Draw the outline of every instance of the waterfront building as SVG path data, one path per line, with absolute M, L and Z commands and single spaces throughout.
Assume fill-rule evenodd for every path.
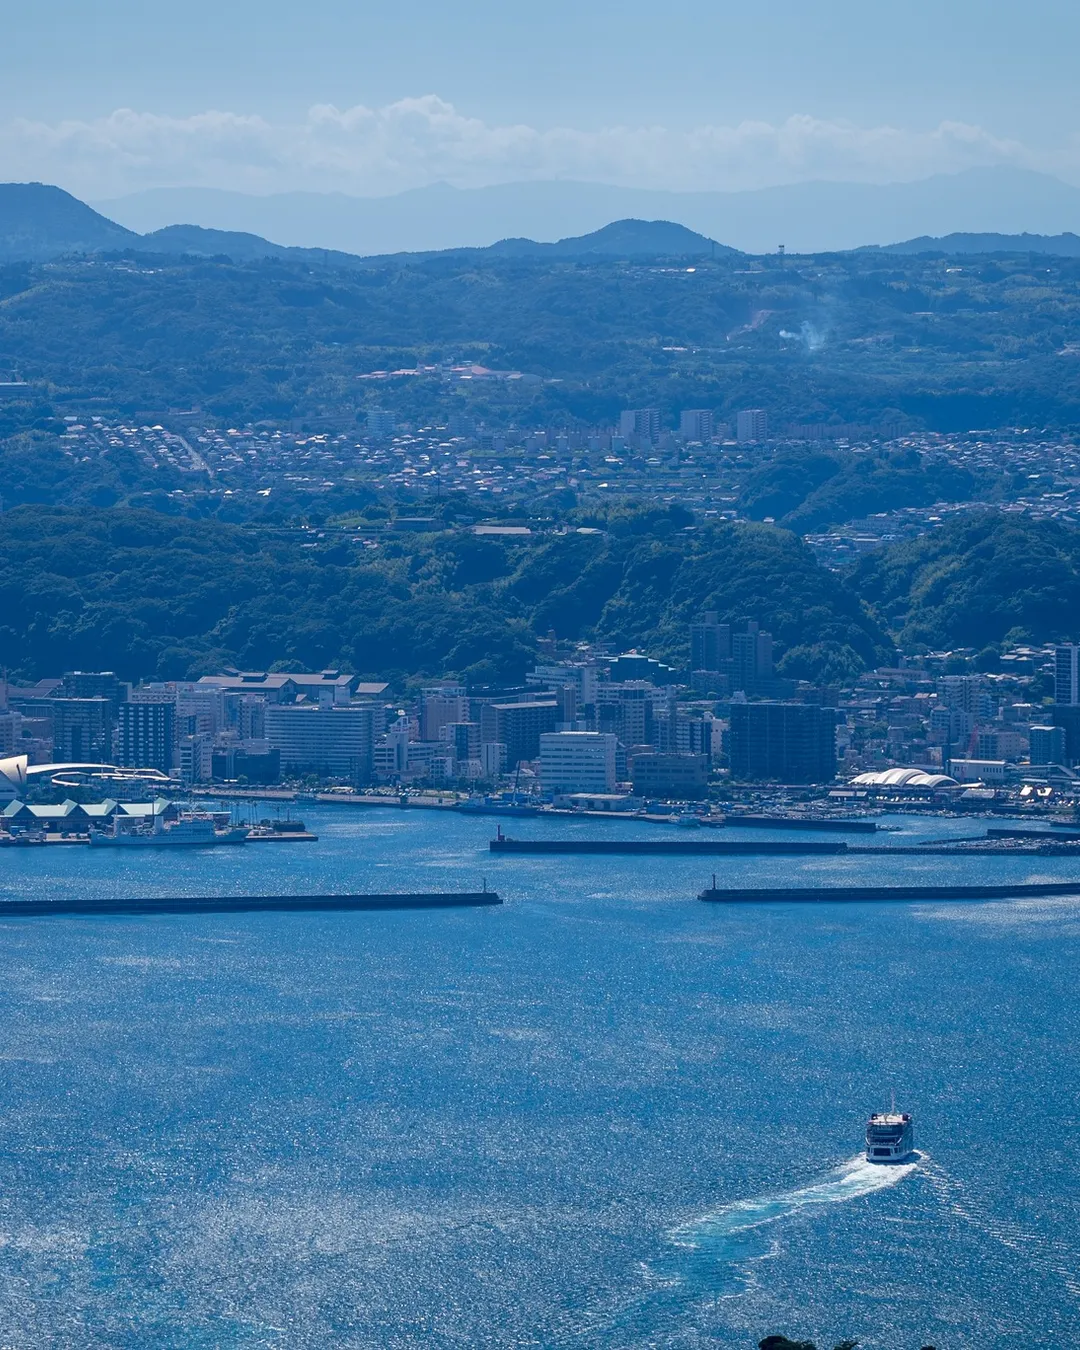
M 835 710 L 812 705 L 777 701 L 732 703 L 729 739 L 729 756 L 732 778 L 782 783 L 807 784 L 831 781 L 836 775 Z
M 168 775 L 172 769 L 174 760 L 176 697 L 168 700 L 161 698 L 154 701 L 131 701 L 121 704 L 118 709 L 118 726 L 116 740 L 116 763 L 122 767 L 155 769 Z
M 293 773 L 312 773 L 322 777 L 348 779 L 355 783 L 368 783 L 372 778 L 374 746 L 385 726 L 385 709 L 374 703 L 320 705 L 305 703 L 273 704 L 266 709 L 266 739 L 270 748 L 279 751 L 281 769 Z
M 611 733 L 580 731 L 544 733 L 540 738 L 540 782 L 544 793 L 611 793 L 616 785 L 616 737 Z
M 634 794 L 641 797 L 659 797 L 690 801 L 702 798 L 707 794 L 709 762 L 704 754 L 659 753 L 636 753 L 633 758 L 631 772 Z

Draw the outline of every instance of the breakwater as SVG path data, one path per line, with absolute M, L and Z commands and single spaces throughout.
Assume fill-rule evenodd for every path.
M 498 893 L 484 889 L 478 892 L 461 892 L 357 894 L 172 897 L 82 898 L 51 900 L 0 900 L 0 918 L 64 915 L 177 915 L 211 913 L 376 911 L 492 906 L 504 903 Z
M 711 855 L 834 855 L 848 852 L 848 845 L 841 841 L 770 840 L 766 841 L 710 839 L 619 840 L 615 839 L 596 840 L 514 839 L 501 835 L 490 841 L 489 850 L 496 853 L 564 855 L 568 854 L 589 855 L 613 854 L 702 856 Z
M 856 885 L 836 887 L 778 888 L 707 888 L 698 895 L 699 900 L 717 903 L 837 903 L 851 902 L 872 903 L 906 901 L 976 901 L 1061 896 L 1080 896 L 1080 882 L 1054 883 L 915 886 L 870 886 Z

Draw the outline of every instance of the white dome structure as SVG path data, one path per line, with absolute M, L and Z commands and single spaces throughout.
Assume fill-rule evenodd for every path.
M 19 797 L 25 787 L 27 779 L 28 757 L 23 755 L 0 759 L 0 802 L 7 802 Z
M 919 768 L 897 768 L 863 773 L 851 780 L 851 786 L 860 787 L 887 787 L 921 789 L 934 789 L 960 786 L 956 779 L 942 773 L 929 773 Z

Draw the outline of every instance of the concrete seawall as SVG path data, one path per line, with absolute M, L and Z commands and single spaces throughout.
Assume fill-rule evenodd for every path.
M 631 855 L 681 855 L 685 856 L 724 855 L 836 855 L 848 852 L 848 845 L 843 842 L 780 840 L 669 839 L 659 840 L 521 840 L 501 836 L 490 841 L 490 851 L 496 853 L 524 854 Z
M 302 895 L 69 899 L 50 901 L 0 900 L 0 919 L 62 915 L 130 915 L 223 913 L 380 911 L 495 906 L 504 903 L 497 892 L 483 890 L 476 892 Z
M 741 888 L 725 889 L 710 887 L 700 893 L 699 900 L 713 903 L 764 904 L 817 903 L 825 904 L 850 902 L 871 903 L 909 901 L 970 901 L 1080 895 L 1080 881 L 1073 883 L 1052 883 L 881 887 L 863 886 L 788 888 Z

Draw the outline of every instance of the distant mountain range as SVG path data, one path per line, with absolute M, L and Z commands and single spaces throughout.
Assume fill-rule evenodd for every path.
M 144 253 L 229 257 L 238 261 L 275 257 L 363 268 L 384 260 L 378 256 L 363 256 L 335 250 L 284 246 L 248 232 L 213 229 L 189 224 L 170 225 L 148 233 L 139 233 L 117 224 L 57 187 L 40 184 L 0 184 L 0 261 L 40 261 L 71 254 L 133 250 Z M 704 257 L 737 252 L 670 221 L 620 220 L 583 236 L 542 243 L 526 238 L 507 238 L 483 248 L 446 250 L 443 254 L 522 258 L 627 257 Z M 433 253 L 396 255 L 420 261 Z
M 488 244 L 414 250 L 359 251 L 275 243 L 258 233 L 193 224 L 168 224 L 143 233 L 114 221 L 54 185 L 32 184 L 0 184 L 0 262 L 41 261 L 72 254 L 131 250 L 144 253 L 228 257 L 238 261 L 275 257 L 361 269 L 391 261 L 420 261 L 434 256 L 490 258 L 683 258 L 735 256 L 740 250 L 669 219 L 621 218 L 584 233 L 545 242 L 522 236 L 502 237 Z M 1080 236 L 1069 231 L 1055 234 L 950 232 L 941 236 L 923 235 L 899 243 L 863 245 L 900 255 L 939 252 L 954 254 L 1030 252 L 1080 257 Z M 401 204 L 406 196 L 415 200 L 423 193 L 370 201 L 309 196 L 305 205 L 322 202 L 351 203 L 351 209 Z M 1080 191 L 1039 175 L 1022 175 L 1077 199 L 1076 217 L 1080 220 Z M 242 198 L 237 194 L 218 194 L 203 205 L 239 200 L 247 204 L 283 200 L 271 198 Z M 848 189 L 853 185 L 809 184 L 797 188 L 769 190 L 776 194 L 796 194 L 803 190 Z M 645 194 L 653 204 L 661 198 L 669 208 L 677 201 L 677 194 Z M 522 188 L 589 188 L 594 185 L 530 184 Z M 955 176 L 970 187 L 980 181 L 968 175 Z M 925 180 L 924 184 L 892 185 L 925 189 L 926 183 L 951 180 Z M 504 189 L 482 189 L 482 193 L 500 193 Z M 766 194 L 740 194 L 750 199 Z M 443 188 L 422 190 L 439 194 Z
M 1070 232 L 1053 235 L 1043 235 L 1024 233 L 1012 235 L 989 233 L 963 233 L 959 232 L 936 238 L 925 236 L 886 246 L 881 250 L 892 253 L 910 255 L 932 252 L 940 252 L 949 254 L 1036 253 L 1059 256 L 1080 256 L 1080 235 Z
M 837 251 L 919 237 L 990 231 L 1010 235 L 1028 231 L 1051 235 L 1080 228 L 1080 190 L 1048 175 L 1003 168 L 983 168 L 911 182 L 884 185 L 812 182 L 747 192 L 665 192 L 568 181 L 517 183 L 468 190 L 437 184 L 379 199 L 299 192 L 259 197 L 209 189 L 159 189 L 94 204 L 110 218 L 135 231 L 150 232 L 181 221 L 210 228 L 251 233 L 284 245 L 327 248 L 361 255 L 420 252 L 489 245 L 510 237 L 549 241 L 585 235 L 617 219 L 677 221 L 696 232 L 748 253 L 773 253 L 782 242 L 790 252 Z

